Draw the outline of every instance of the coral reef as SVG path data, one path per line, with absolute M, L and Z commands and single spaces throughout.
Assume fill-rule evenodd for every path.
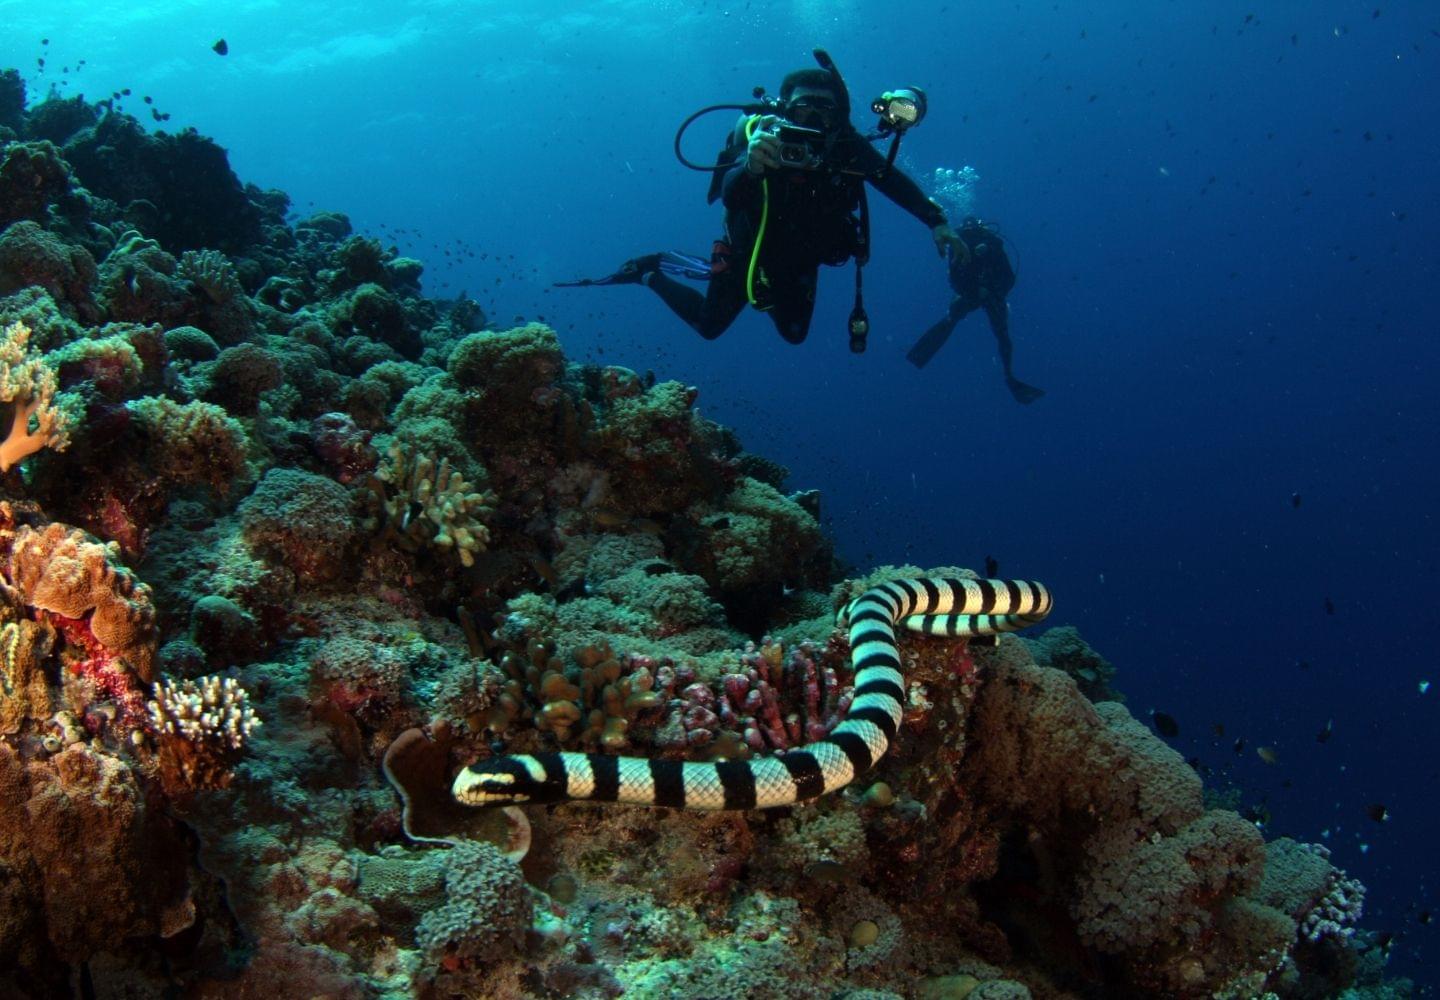
M 842 793 L 772 812 L 714 814 L 569 803 L 511 814 L 459 808 L 447 791 L 457 769 L 492 755 L 565 749 L 677 760 L 750 760 L 823 738 L 855 699 L 848 634 L 834 626 L 836 610 L 883 579 L 927 575 L 921 567 L 888 567 L 844 580 L 818 521 L 818 494 L 785 492 L 786 472 L 695 411 L 699 388 L 567 359 L 556 332 L 538 321 L 495 330 L 474 301 L 436 302 L 421 294 L 422 266 L 328 211 L 293 220 L 286 195 L 241 184 L 220 146 L 192 131 L 152 133 L 110 104 L 52 98 L 27 107 L 19 74 L 0 72 L 0 386 L 12 423 L 0 454 L 0 894 L 0 994 L 129 996 L 439 998 L 752 996 L 868 1000 L 1077 996 L 1317 997 L 1379 982 L 1381 955 L 1359 922 L 1362 889 L 1317 848 L 1263 836 L 1233 812 L 1203 807 L 1200 778 L 1117 701 L 1114 669 L 1070 628 L 994 646 L 905 634 L 903 719 L 879 767 Z

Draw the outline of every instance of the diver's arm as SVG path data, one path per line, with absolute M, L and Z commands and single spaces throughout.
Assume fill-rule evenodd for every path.
M 927 197 L 917 184 L 897 166 L 886 167 L 884 157 L 872 147 L 867 144 L 860 147 L 859 162 L 871 184 L 893 202 L 922 222 L 932 230 L 939 226 L 948 224 L 944 211 L 934 201 Z
M 755 118 L 744 117 L 737 123 L 734 134 L 744 145 L 744 151 L 727 173 L 722 184 L 726 208 L 747 207 L 759 199 L 763 189 L 760 181 L 768 172 L 781 167 L 779 139 L 770 128 L 778 120 L 772 114 Z

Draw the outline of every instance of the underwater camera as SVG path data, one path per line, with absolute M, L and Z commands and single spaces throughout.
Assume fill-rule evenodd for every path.
M 782 120 L 776 123 L 770 130 L 780 141 L 779 155 L 782 166 L 808 170 L 818 170 L 825 166 L 826 134 L 821 131 L 796 125 Z

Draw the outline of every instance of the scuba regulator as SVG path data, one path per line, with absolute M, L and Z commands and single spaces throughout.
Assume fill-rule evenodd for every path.
M 861 172 L 832 163 L 829 154 L 837 136 L 789 122 L 787 101 L 767 95 L 763 86 L 752 90 L 753 102 L 745 104 L 719 104 L 707 106 L 691 114 L 678 126 L 673 145 L 675 156 L 684 167 L 713 174 L 709 201 L 717 200 L 722 175 L 733 167 L 737 157 L 727 148 L 713 166 L 691 162 L 681 150 L 684 134 L 697 119 L 720 110 L 734 110 L 753 117 L 746 137 L 758 116 L 773 115 L 781 120 L 774 132 L 780 140 L 780 159 L 782 167 L 868 176 Z M 890 137 L 884 170 L 893 168 L 902 137 L 925 118 L 928 103 L 924 91 L 916 86 L 885 91 L 871 102 L 871 109 L 879 118 L 873 133 L 858 136 L 867 143 Z M 862 269 L 869 253 L 868 210 L 863 183 L 859 195 L 859 234 L 856 261 L 856 287 L 854 304 L 848 320 L 849 348 L 852 353 L 864 353 L 870 326 L 863 304 Z M 755 299 L 754 278 L 769 211 L 769 179 L 761 179 L 764 196 L 761 223 L 751 251 L 746 296 L 755 308 L 766 309 Z M 849 91 L 833 60 L 824 49 L 817 48 L 812 51 L 817 64 L 829 73 L 836 96 L 848 116 L 841 129 L 848 128 Z

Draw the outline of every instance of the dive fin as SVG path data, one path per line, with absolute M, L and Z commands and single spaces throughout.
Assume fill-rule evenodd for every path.
M 958 323 L 958 318 L 947 316 L 929 328 L 907 352 L 906 357 L 915 367 L 923 369 L 945 343 Z
M 1046 394 L 1044 390 L 1027 384 L 1013 378 L 1007 378 L 1007 385 L 1012 395 L 1017 402 L 1028 405 Z

